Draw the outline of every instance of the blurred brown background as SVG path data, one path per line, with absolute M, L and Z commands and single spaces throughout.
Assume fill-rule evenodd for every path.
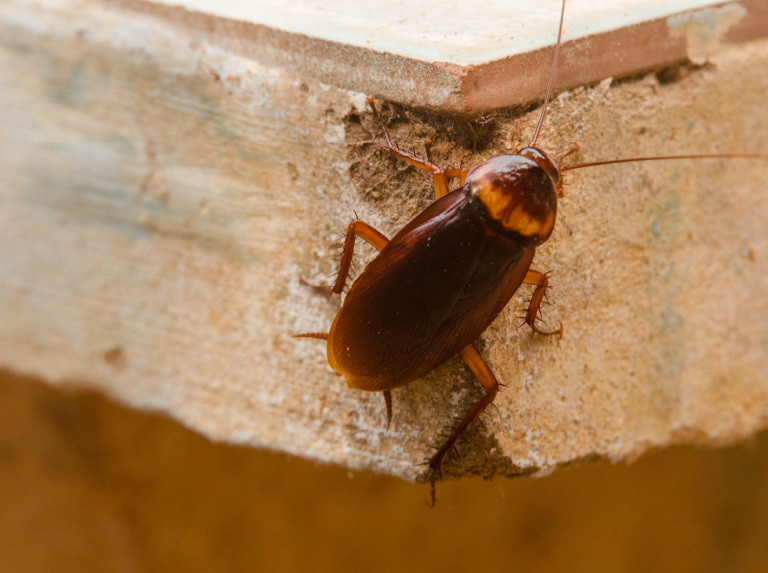
M 747 443 L 718 450 L 676 448 L 646 456 L 633 465 L 578 467 L 541 480 L 448 482 L 439 486 L 437 508 L 427 508 L 428 488 L 384 476 L 354 473 L 272 453 L 212 443 L 163 417 L 131 411 L 91 392 L 66 392 L 4 372 L 0 380 L 0 571 L 399 571 L 768 571 L 768 435 L 763 434 Z

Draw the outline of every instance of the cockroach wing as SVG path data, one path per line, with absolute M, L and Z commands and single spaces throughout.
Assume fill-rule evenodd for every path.
M 522 282 L 533 257 L 534 249 L 521 247 L 492 230 L 477 206 L 471 203 L 462 187 L 435 201 L 398 233 L 369 265 L 353 284 L 331 328 L 328 339 L 328 359 L 331 367 L 344 374 L 350 387 L 372 391 L 385 390 L 401 386 L 426 374 L 476 339 L 503 308 Z

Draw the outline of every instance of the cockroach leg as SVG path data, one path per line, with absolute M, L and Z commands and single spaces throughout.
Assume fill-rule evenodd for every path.
M 555 160 L 558 170 L 560 170 L 562 161 L 567 157 L 577 152 L 581 149 L 581 145 L 576 142 L 572 142 L 567 150 L 558 156 Z
M 520 124 L 519 120 L 515 120 L 514 125 L 514 130 L 512 148 L 512 153 L 515 154 L 518 152 L 520 143 Z
M 432 145 L 431 139 L 427 138 L 424 142 L 425 151 L 425 155 L 428 162 L 432 164 L 431 149 L 431 143 Z
M 559 172 L 562 173 L 561 166 L 562 161 L 569 156 L 579 151 L 581 147 L 581 145 L 575 142 L 572 142 L 567 150 L 558 156 L 555 161 Z M 557 198 L 560 199 L 565 196 L 563 189 L 563 180 L 562 175 L 556 185 Z
M 390 390 L 385 390 L 381 393 L 383 393 L 385 401 L 386 407 L 387 419 L 387 423 L 386 430 L 388 431 L 390 427 L 392 416 L 392 398 Z
M 392 154 L 402 159 L 408 163 L 418 168 L 432 173 L 435 190 L 435 196 L 440 197 L 449 192 L 447 178 L 444 170 L 437 165 L 433 164 L 429 158 L 429 146 L 427 146 L 427 160 L 421 159 L 412 153 L 401 150 L 392 140 L 384 123 L 375 105 L 373 98 L 368 98 L 368 102 L 374 115 L 382 129 L 389 149 Z
M 337 277 L 332 288 L 332 292 L 337 294 L 341 293 L 343 289 L 350 270 L 356 237 L 360 237 L 380 252 L 384 248 L 389 241 L 386 236 L 371 226 L 359 220 L 353 220 L 348 226 L 345 239 Z
M 472 168 L 466 167 L 460 167 L 458 168 L 449 168 L 445 170 L 445 174 L 447 178 L 454 178 L 458 177 L 461 186 L 465 185 L 467 175 Z
M 332 286 L 316 285 L 307 282 L 301 276 L 298 281 L 303 285 L 326 294 L 340 294 L 343 289 L 350 270 L 356 237 L 360 237 L 380 252 L 389 241 L 386 236 L 371 226 L 362 221 L 355 219 L 349 225 L 345 237 L 344 243 L 336 280 Z
M 429 462 L 430 470 L 428 476 L 430 482 L 432 506 L 435 504 L 435 481 L 439 477 L 441 464 L 447 455 L 454 450 L 457 441 L 464 435 L 483 412 L 494 400 L 498 391 L 499 384 L 495 376 L 483 357 L 474 344 L 470 344 L 460 351 L 460 355 L 483 387 L 486 393 L 479 399 L 453 430 L 451 434 L 439 449 Z
M 299 283 L 304 286 L 326 295 L 330 295 L 333 294 L 333 287 L 326 285 L 318 285 L 310 283 L 303 278 L 304 277 L 299 276 Z
M 529 269 L 526 274 L 523 283 L 537 286 L 531 298 L 529 306 L 526 313 L 525 322 L 532 328 L 533 332 L 544 335 L 557 335 L 562 336 L 563 330 L 562 321 L 559 328 L 554 330 L 543 330 L 538 328 L 535 323 L 548 286 L 548 276 L 544 273 Z
M 435 197 L 438 198 L 448 192 L 449 190 L 447 179 L 451 176 L 447 175 L 448 170 L 444 170 L 438 167 L 439 171 L 433 171 L 433 183 L 435 191 Z M 434 165 L 432 160 L 431 151 L 431 140 L 427 138 L 424 142 L 426 158 L 429 164 Z
M 311 338 L 327 340 L 328 336 L 328 333 L 301 333 L 303 334 L 292 335 L 293 338 Z

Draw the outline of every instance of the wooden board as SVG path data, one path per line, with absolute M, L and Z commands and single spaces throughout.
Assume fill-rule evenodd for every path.
M 560 0 L 525 1 L 489 0 L 479 10 L 473 3 L 428 1 L 415 3 L 367 2 L 363 7 L 347 0 L 293 2 L 234 0 L 220 2 L 197 0 L 151 2 L 140 0 L 109 0 L 128 9 L 156 16 L 239 54 L 337 86 L 413 106 L 467 115 L 513 105 L 524 105 L 543 96 L 548 76 L 541 71 L 549 69 L 558 27 Z M 762 0 L 745 0 L 723 3 L 710 0 L 568 0 L 563 47 L 557 80 L 559 90 L 594 83 L 608 77 L 624 77 L 691 59 L 702 63 L 723 44 L 765 37 L 768 33 L 768 8 Z
M 352 391 L 328 370 L 321 342 L 291 339 L 291 334 L 327 329 L 337 305 L 299 286 L 299 275 L 318 281 L 330 275 L 340 235 L 355 213 L 390 236 L 430 200 L 430 180 L 389 158 L 361 94 L 229 49 L 226 41 L 147 12 L 101 2 L 62 2 L 41 7 L 17 0 L 0 8 L 0 366 L 56 383 L 90 385 L 136 407 L 162 411 L 208 437 L 416 479 L 424 474 L 420 465 L 440 431 L 479 391 L 459 360 L 394 394 L 394 426 L 386 433 L 382 396 Z M 536 269 L 553 272 L 552 307 L 545 308 L 545 320 L 566 325 L 563 340 L 534 338 L 515 326 L 527 293 L 521 293 L 479 343 L 506 388 L 462 459 L 446 466 L 446 475 L 544 473 L 579 460 L 632 458 L 647 449 L 678 442 L 709 443 L 737 440 L 765 426 L 768 413 L 768 236 L 765 162 L 718 161 L 645 164 L 571 173 L 553 239 L 537 254 Z M 584 142 L 580 160 L 670 152 L 768 151 L 768 43 L 721 46 L 708 64 L 563 93 L 553 102 L 541 144 L 557 153 L 573 141 Z M 515 114 L 507 110 L 469 120 L 385 106 L 385 118 L 404 147 L 432 137 L 436 159 L 447 164 L 472 163 L 510 149 Z M 530 134 L 538 115 L 536 110 L 521 116 L 523 134 Z

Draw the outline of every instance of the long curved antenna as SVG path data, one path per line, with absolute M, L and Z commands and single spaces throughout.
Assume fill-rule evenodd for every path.
M 561 10 L 560 21 L 552 68 L 547 93 L 544 102 L 542 111 L 532 140 L 528 147 L 534 147 L 536 143 L 543 124 L 546 113 L 549 100 L 551 96 L 558 59 L 561 41 L 561 37 L 563 28 L 564 14 L 566 0 L 563 0 Z
M 664 160 L 689 159 L 759 159 L 768 160 L 768 155 L 760 154 L 696 154 L 692 155 L 682 155 L 656 156 L 629 158 L 624 158 L 582 163 L 565 166 L 560 169 L 561 173 L 568 171 L 590 167 L 623 163 Z

